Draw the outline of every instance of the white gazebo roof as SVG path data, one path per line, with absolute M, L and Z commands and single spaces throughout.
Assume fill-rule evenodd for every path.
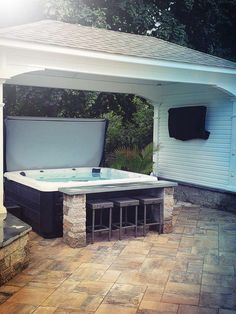
M 236 63 L 213 56 L 155 38 L 151 37 L 117 32 L 54 21 L 47 20 L 24 25 L 0 29 L 0 147 L 3 146 L 2 118 L 3 108 L 3 84 L 12 84 L 47 87 L 126 93 L 131 93 L 147 98 L 155 105 L 154 128 L 154 134 L 158 132 L 158 106 L 166 101 L 170 97 L 184 97 L 193 93 L 201 93 L 205 95 L 216 94 L 225 97 L 232 98 L 233 105 L 232 120 L 232 143 L 230 160 L 231 186 L 236 185 L 236 93 Z M 3 152 L 0 156 L 0 214 L 5 212 L 3 204 Z M 156 140 L 154 136 L 154 145 Z
M 133 93 L 145 97 L 154 102 L 158 101 L 165 94 L 164 90 L 174 86 L 178 88 L 192 88 L 192 84 L 204 85 L 209 87 L 221 89 L 232 95 L 236 94 L 235 85 L 236 63 L 213 56 L 171 43 L 154 37 L 130 34 L 125 33 L 49 20 L 44 20 L 38 22 L 0 29 L 0 76 L 7 84 L 30 85 L 35 86 L 89 90 L 113 92 Z
M 76 24 L 72 24 L 51 20 L 45 20 L 37 22 L 13 27 L 0 29 L 0 39 L 17 40 L 27 42 L 42 44 L 78 49 L 128 56 L 185 63 L 199 65 L 236 69 L 236 63 L 201 52 L 153 37 L 120 32 L 84 26 Z

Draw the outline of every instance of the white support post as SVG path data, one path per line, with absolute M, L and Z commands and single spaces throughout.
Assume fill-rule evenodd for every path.
M 232 133 L 231 144 L 230 163 L 229 184 L 233 190 L 236 190 L 236 97 L 235 97 L 233 98 L 232 99 L 233 112 L 232 115 Z
M 3 100 L 3 86 L 4 80 L 1 80 L 0 78 L 0 243 L 3 239 L 3 222 L 6 217 L 6 209 L 4 206 L 4 194 L 3 175 L 4 168 L 3 145 L 3 109 L 4 105 Z
M 153 155 L 153 171 L 154 175 L 158 176 L 158 159 L 159 141 L 159 108 L 160 104 L 154 103 L 153 102 L 154 109 L 153 126 L 153 150 L 154 148 Z

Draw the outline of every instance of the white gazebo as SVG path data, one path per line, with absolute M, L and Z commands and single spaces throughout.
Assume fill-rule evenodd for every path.
M 18 26 L 0 29 L 0 146 L 3 147 L 3 84 L 11 84 L 82 90 L 137 94 L 147 99 L 154 105 L 154 129 L 153 134 L 154 144 L 160 144 L 160 150 L 154 157 L 154 172 L 164 178 L 232 192 L 236 192 L 236 63 L 219 58 L 152 37 L 129 34 L 88 27 L 49 20 Z M 167 128 L 167 112 L 170 107 L 184 106 L 198 104 L 204 104 L 208 107 L 207 128 L 212 132 L 208 141 L 199 140 L 187 142 L 182 142 L 168 137 Z M 4 217 L 5 209 L 3 203 L 3 148 L 0 155 L 0 211 Z

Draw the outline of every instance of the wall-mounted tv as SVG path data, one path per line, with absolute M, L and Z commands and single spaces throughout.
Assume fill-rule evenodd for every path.
M 187 107 L 183 107 L 173 108 L 169 109 L 168 125 L 169 131 L 169 136 L 174 138 L 180 140 L 184 141 L 194 139 L 203 139 L 205 140 L 209 138 L 210 133 L 205 128 L 205 124 L 207 108 L 206 106 L 189 106 Z

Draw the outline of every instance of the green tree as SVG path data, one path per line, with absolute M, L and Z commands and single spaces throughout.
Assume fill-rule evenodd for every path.
M 154 26 L 153 13 L 157 7 L 154 1 L 146 1 L 138 0 L 134 1 L 122 0 L 119 1 L 115 0 L 85 0 L 87 1 L 79 0 L 76 1 L 72 0 L 46 0 L 44 4 L 45 10 L 45 14 L 47 17 L 54 18 L 67 22 L 74 23 L 78 23 L 84 25 L 100 27 L 119 31 L 144 34 L 150 28 Z
M 236 60 L 236 44 L 235 40 L 236 18 L 236 0 L 179 0 L 178 1 L 174 1 L 171 7 L 171 12 L 177 21 L 184 26 L 187 38 L 186 40 L 189 47 L 221 57 Z
M 44 15 L 47 18 L 55 19 L 74 24 L 79 24 L 87 26 L 92 26 L 105 28 L 107 27 L 106 22 L 106 13 L 104 8 L 99 7 L 95 7 L 91 1 L 75 0 L 43 0 L 42 5 L 43 5 Z

